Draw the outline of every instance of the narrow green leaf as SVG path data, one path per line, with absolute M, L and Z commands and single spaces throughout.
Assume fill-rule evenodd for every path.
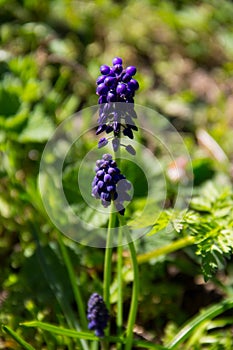
M 84 303 L 82 297 L 78 282 L 77 280 L 78 278 L 75 274 L 73 266 L 70 258 L 65 245 L 63 241 L 63 238 L 60 232 L 58 232 L 58 240 L 61 251 L 67 270 L 75 299 L 79 313 L 80 316 L 80 320 L 82 327 L 87 329 L 87 321 Z
M 229 309 L 233 308 L 233 298 L 229 298 L 215 305 L 211 306 L 203 311 L 182 327 L 178 333 L 171 342 L 167 345 L 167 349 L 176 349 L 179 344 L 185 341 L 198 326 L 202 323 L 207 320 L 211 320 L 215 317 L 219 315 Z
M 6 326 L 2 326 L 3 331 L 4 331 L 10 335 L 17 343 L 23 347 L 23 349 L 28 350 L 35 350 L 35 348 L 33 347 L 23 339 L 15 332 L 10 328 Z
M 64 297 L 65 293 L 65 288 L 63 282 L 59 277 L 59 275 L 55 274 L 53 270 L 53 265 L 54 267 L 56 263 L 59 267 L 59 263 L 57 259 L 55 260 L 50 248 L 48 247 L 45 254 L 45 248 L 41 246 L 39 238 L 39 234 L 38 230 L 36 226 L 32 224 L 31 231 L 34 237 L 37 247 L 37 252 L 41 269 L 47 281 L 50 288 L 54 294 L 61 309 L 66 319 L 67 323 L 70 327 L 79 327 L 74 313 L 68 300 Z
M 65 336 L 75 338 L 91 340 L 99 340 L 99 338 L 92 333 L 90 332 L 85 332 L 73 330 L 58 326 L 55 326 L 48 323 L 44 323 L 39 321 L 32 321 L 30 322 L 25 322 L 20 324 L 21 326 L 30 327 L 34 327 L 42 329 L 49 332 L 63 336 Z
M 21 326 L 26 327 L 34 327 L 39 328 L 44 330 L 58 335 L 70 337 L 95 341 L 100 341 L 101 339 L 90 332 L 83 332 L 65 328 L 58 326 L 56 326 L 38 321 L 31 321 L 29 322 L 25 322 L 20 324 Z M 160 345 L 154 344 L 147 341 L 141 340 L 134 340 L 133 343 L 137 346 L 142 347 L 146 349 L 162 350 L 166 350 L 166 348 Z M 126 339 L 122 337 L 118 337 L 111 336 L 103 338 L 106 340 L 113 343 L 119 343 L 125 344 Z
M 45 254 L 43 248 L 40 243 L 38 230 L 36 226 L 32 224 L 32 233 L 36 242 L 37 246 L 37 251 L 41 268 L 46 279 L 58 302 L 60 307 L 64 314 L 67 322 L 69 326 L 77 328 L 79 331 L 79 325 L 77 321 L 74 313 L 68 300 L 64 297 L 67 286 L 68 285 L 64 286 L 64 282 L 59 278 L 59 276 L 54 273 L 51 263 L 49 260 L 48 254 Z M 88 344 L 82 339 L 80 343 L 80 348 L 84 350 L 88 350 Z

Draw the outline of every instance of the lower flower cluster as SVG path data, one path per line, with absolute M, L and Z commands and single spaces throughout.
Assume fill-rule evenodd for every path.
M 131 189 L 131 185 L 129 181 L 127 181 L 124 175 L 122 175 L 116 163 L 112 158 L 111 154 L 104 154 L 101 160 L 97 160 L 96 165 L 96 174 L 93 181 L 92 186 L 92 195 L 97 199 L 101 199 L 101 202 L 104 207 L 108 207 L 113 200 L 117 211 L 123 216 L 125 211 L 124 205 L 124 201 L 130 201 L 131 199 L 130 195 L 126 192 Z
M 104 302 L 103 298 L 97 293 L 93 293 L 89 299 L 88 303 L 87 318 L 89 322 L 88 327 L 91 330 L 95 330 L 95 334 L 99 337 L 103 337 L 104 335 L 104 330 L 107 326 L 108 321 L 109 317 L 109 313 Z

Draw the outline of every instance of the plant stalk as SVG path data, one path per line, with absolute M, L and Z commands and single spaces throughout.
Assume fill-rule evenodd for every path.
M 122 228 L 123 231 L 126 235 L 127 240 L 130 253 L 133 271 L 134 281 L 133 279 L 132 295 L 130 309 L 127 323 L 126 334 L 125 350 L 131 350 L 133 342 L 133 331 L 136 319 L 138 305 L 139 291 L 139 272 L 136 252 L 134 244 L 131 238 L 130 232 L 128 227 L 125 223 L 125 219 L 119 215 L 120 221 Z
M 115 228 L 116 216 L 115 212 L 114 211 L 114 205 L 112 202 L 111 207 L 111 211 L 109 217 L 106 245 L 105 251 L 104 270 L 103 294 L 103 296 L 106 306 L 110 313 L 110 287 L 111 283 L 112 267 L 112 239 L 113 229 Z M 102 348 L 105 350 L 109 349 L 108 348 L 108 342 L 103 340 L 102 344 Z M 109 327 L 107 327 L 105 331 L 106 338 L 108 335 L 109 337 Z
M 123 260 L 122 253 L 123 255 L 122 238 L 122 229 L 120 226 L 118 234 L 117 260 L 117 285 L 118 289 L 117 298 L 117 320 L 118 336 L 121 336 L 122 332 L 123 320 L 123 283 L 122 274 Z M 117 349 L 120 350 L 122 349 L 122 345 L 123 344 L 119 343 L 117 345 Z

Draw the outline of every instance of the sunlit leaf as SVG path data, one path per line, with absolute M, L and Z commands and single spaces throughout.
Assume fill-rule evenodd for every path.
M 43 142 L 49 139 L 49 138 L 52 134 L 54 130 L 54 126 L 52 121 L 50 120 L 48 116 L 44 115 L 42 108 L 39 106 L 37 106 L 30 116 L 28 122 L 28 123 L 19 137 L 19 141 L 24 143 L 29 142 Z

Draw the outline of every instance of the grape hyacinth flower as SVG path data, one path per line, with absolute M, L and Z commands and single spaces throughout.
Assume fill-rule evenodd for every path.
M 97 83 L 96 92 L 99 95 L 98 104 L 101 104 L 99 111 L 98 127 L 96 133 L 98 135 L 104 131 L 108 134 L 113 133 L 113 138 L 112 145 L 115 153 L 118 149 L 121 143 L 116 141 L 120 138 L 121 132 L 132 140 L 134 136 L 132 132 L 138 130 L 133 119 L 137 118 L 137 115 L 134 109 L 134 95 L 139 86 L 138 82 L 133 77 L 136 73 L 136 67 L 132 66 L 129 66 L 124 69 L 122 65 L 122 59 L 116 56 L 113 60 L 113 66 L 101 65 L 100 70 L 102 75 L 98 77 L 96 83 Z M 109 141 L 105 138 L 99 141 L 98 147 L 100 148 L 105 146 Z
M 132 188 L 130 182 L 126 180 L 125 176 L 121 174 L 120 170 L 117 167 L 117 165 L 110 154 L 104 154 L 101 160 L 96 160 L 96 168 L 95 170 L 96 174 L 92 183 L 92 196 L 97 199 L 101 199 L 101 202 L 104 207 L 108 207 L 113 200 L 117 211 L 123 216 L 125 211 L 124 205 L 124 201 L 130 201 L 131 199 L 130 195 L 126 192 Z
M 91 330 L 95 330 L 95 334 L 99 337 L 103 337 L 104 335 L 104 330 L 107 326 L 108 321 L 109 317 L 109 314 L 103 299 L 98 293 L 93 293 L 90 297 L 88 303 L 87 318 L 89 322 L 88 327 Z

